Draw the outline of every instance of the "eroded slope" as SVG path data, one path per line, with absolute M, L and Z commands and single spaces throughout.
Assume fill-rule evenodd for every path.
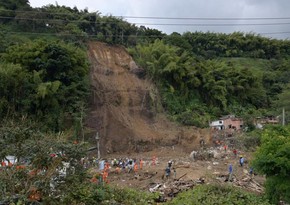
M 183 146 L 190 149 L 195 145 L 200 135 L 200 131 L 192 127 L 182 127 L 178 126 L 166 119 L 164 115 L 157 112 L 158 103 L 158 94 L 153 84 L 146 80 L 138 78 L 135 72 L 138 68 L 132 58 L 123 47 L 110 45 L 99 42 L 91 42 L 89 45 L 89 56 L 91 63 L 91 73 L 90 73 L 92 92 L 92 97 L 89 115 L 86 122 L 88 127 L 92 130 L 91 134 L 99 132 L 101 139 L 101 153 L 124 152 L 131 152 L 148 151 L 160 146 Z M 203 136 L 208 133 L 202 133 Z

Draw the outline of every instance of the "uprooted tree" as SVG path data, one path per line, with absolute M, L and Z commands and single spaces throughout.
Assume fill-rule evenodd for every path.
M 271 202 L 276 203 L 281 200 L 290 203 L 290 126 L 284 127 L 278 126 L 276 127 L 272 127 L 265 130 L 262 135 L 262 143 L 256 153 L 253 163 L 254 168 L 259 172 L 266 175 L 266 193 Z

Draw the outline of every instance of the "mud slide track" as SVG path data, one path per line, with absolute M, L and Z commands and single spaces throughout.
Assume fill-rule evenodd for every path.
M 139 69 L 124 47 L 110 45 L 99 42 L 90 42 L 88 54 L 91 64 L 90 77 L 92 92 L 90 110 L 85 124 L 90 128 L 92 137 L 98 131 L 101 138 L 101 153 L 105 154 L 115 152 L 137 152 L 148 151 L 160 146 L 176 146 L 184 144 L 188 147 L 196 143 L 196 139 L 202 134 L 197 129 L 191 128 L 182 128 L 167 120 L 163 114 L 157 112 L 157 107 L 158 95 L 155 88 L 151 83 L 144 79 L 138 78 L 134 71 Z

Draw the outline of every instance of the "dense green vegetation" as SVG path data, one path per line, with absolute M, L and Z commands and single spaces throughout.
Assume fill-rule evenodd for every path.
M 157 30 L 131 24 L 120 18 L 109 16 L 103 16 L 98 12 L 92 12 L 56 5 L 48 5 L 41 8 L 31 8 L 28 1 L 20 0 L 11 0 L 0 3 L 0 14 L 6 18 L 1 18 L 1 42 L 0 51 L 6 62 L 15 64 L 28 63 L 21 68 L 33 72 L 36 66 L 40 66 L 41 62 L 23 62 L 12 60 L 13 50 L 18 53 L 22 49 L 16 44 L 28 42 L 28 39 L 32 39 L 32 44 L 38 44 L 33 42 L 35 38 L 44 37 L 48 39 L 58 39 L 56 44 L 62 40 L 81 47 L 87 40 L 94 39 L 113 44 L 122 44 L 128 47 L 138 64 L 146 70 L 147 77 L 152 79 L 157 85 L 160 91 L 163 106 L 172 118 L 186 125 L 207 126 L 209 120 L 227 114 L 235 114 L 248 119 L 258 116 L 269 115 L 277 115 L 277 110 L 284 98 L 289 92 L 286 88 L 289 83 L 290 75 L 289 69 L 290 41 L 271 39 L 250 33 L 235 32 L 231 34 L 215 33 L 189 32 L 181 34 L 175 32 L 169 35 L 164 34 Z M 47 90 L 51 90 L 51 95 L 58 86 L 59 79 L 55 78 L 39 87 L 43 91 L 45 85 Z M 68 60 L 70 56 L 65 59 L 57 59 L 57 61 Z M 30 58 L 38 58 L 37 53 Z M 42 61 L 47 57 L 42 56 Z M 34 71 L 40 72 L 39 68 Z M 48 47 L 46 52 L 50 52 Z M 6 67 L 12 65 L 2 65 Z
M 267 178 L 266 183 L 266 193 L 269 199 L 275 204 L 281 200 L 290 203 L 290 127 L 279 127 L 271 127 L 264 131 L 262 135 L 262 143 L 260 147 L 257 151 L 253 165 L 260 173 L 265 174 Z
M 180 205 L 197 204 L 202 205 L 213 204 L 217 204 L 230 205 L 235 204 L 239 205 L 250 204 L 265 205 L 269 205 L 266 199 L 264 199 L 260 196 L 250 193 L 246 192 L 243 190 L 235 188 L 231 186 L 208 185 L 205 185 L 196 187 L 192 190 L 180 194 L 174 199 L 167 204 L 172 205 Z
M 9 117 L 16 115 L 33 115 L 39 120 L 44 120 L 48 127 L 57 131 L 61 130 L 62 120 L 66 113 L 76 113 L 75 107 L 83 103 L 88 93 L 88 66 L 84 52 L 74 46 L 60 42 L 54 41 L 34 40 L 36 41 L 27 41 L 26 44 L 10 46 L 2 56 L 3 62 L 0 66 L 1 91 L 2 89 L 0 104 L 0 115 Z
M 254 59 L 248 60 L 244 58 L 225 58 L 205 59 L 205 56 L 197 56 L 202 53 L 193 53 L 187 49 L 183 49 L 179 47 L 166 44 L 164 40 L 157 40 L 151 44 L 140 44 L 130 51 L 140 65 L 146 69 L 148 74 L 157 84 L 161 92 L 164 106 L 168 112 L 178 120 L 184 124 L 202 126 L 206 126 L 209 120 L 218 116 L 233 113 L 245 118 L 258 116 L 264 114 L 270 111 L 275 101 L 279 99 L 278 96 L 289 82 L 289 59 L 274 59 L 268 60 Z

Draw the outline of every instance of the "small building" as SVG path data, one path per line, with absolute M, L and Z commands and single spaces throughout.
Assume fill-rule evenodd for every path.
M 243 120 L 241 118 L 237 118 L 233 115 L 228 115 L 220 118 L 219 120 L 213 121 L 210 123 L 210 127 L 216 130 L 233 130 L 235 131 L 242 130 L 244 125 Z
M 256 128 L 263 129 L 264 125 L 271 124 L 278 124 L 280 123 L 279 118 L 280 117 L 271 116 L 267 116 L 265 117 L 257 117 L 254 123 L 256 126 Z
M 221 130 L 225 129 L 224 125 L 224 121 L 222 120 L 215 120 L 217 121 L 213 121 L 210 123 L 210 127 L 211 127 L 216 130 Z

